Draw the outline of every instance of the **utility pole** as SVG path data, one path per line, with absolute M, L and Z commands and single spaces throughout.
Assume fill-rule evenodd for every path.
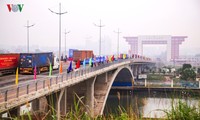
M 49 10 L 53 13 L 59 15 L 59 64 L 61 60 L 61 15 L 68 13 L 66 12 L 61 12 L 61 3 L 59 3 L 59 12 L 55 12 L 50 9 Z
M 70 31 L 66 32 L 66 28 L 64 33 L 65 35 L 65 57 L 66 55 L 66 36 L 69 32 L 70 34 Z
M 101 25 L 101 19 L 100 21 L 100 25 L 93 24 L 95 25 L 95 26 L 100 28 L 100 32 L 99 45 L 99 56 L 101 56 L 101 27 L 104 27 L 106 25 Z
M 27 21 L 27 26 L 25 26 L 27 29 L 27 53 L 29 53 L 29 28 L 34 26 L 36 24 L 29 25 L 29 21 Z
M 117 42 L 117 58 L 119 55 L 119 34 L 122 32 L 119 31 L 119 27 L 117 32 L 115 31 L 113 32 L 117 33 L 118 37 Z

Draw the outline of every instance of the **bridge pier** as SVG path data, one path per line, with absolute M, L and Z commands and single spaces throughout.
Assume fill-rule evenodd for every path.
M 58 95 L 57 91 L 56 93 L 53 93 L 47 96 L 46 97 L 48 106 L 48 110 L 52 111 L 51 112 L 50 114 L 54 114 L 56 112 L 57 106 L 57 102 L 58 98 L 57 95 L 58 97 L 57 93 Z
M 32 103 L 32 111 L 36 111 L 40 110 L 40 101 L 38 97 L 37 99 L 33 100 Z
M 85 102 L 86 106 L 88 106 L 88 108 L 86 108 L 86 110 L 90 115 L 92 118 L 94 115 L 94 84 L 96 79 L 96 75 L 94 79 L 89 79 L 91 80 L 86 81 L 86 104 Z
M 48 112 L 48 105 L 46 97 L 42 97 L 38 98 L 32 101 L 32 109 L 31 107 L 32 111 L 37 111 L 46 113 L 44 112 Z
M 67 87 L 66 96 L 67 94 L 66 99 L 66 107 L 67 105 L 66 110 L 67 112 L 72 111 L 70 110 L 74 109 L 75 105 L 74 107 L 74 103 L 78 103 L 79 100 L 80 102 L 79 101 L 79 106 L 81 109 L 88 110 L 84 107 L 86 106 L 85 102 L 86 104 L 87 85 L 86 81 L 82 81 L 84 82 L 79 82 L 81 83 L 77 84 Z M 94 77 L 91 78 L 87 80 L 89 80 L 89 81 L 94 79 Z M 82 104 L 83 102 L 84 104 L 84 105 Z
M 63 88 L 65 89 L 64 94 L 64 95 L 61 100 L 61 104 L 62 103 L 60 107 L 61 107 L 61 115 L 65 115 L 67 112 L 67 87 Z
M 60 120 L 60 116 L 61 112 L 60 113 L 61 108 L 60 110 L 61 107 L 61 104 L 60 103 L 62 98 L 64 98 L 63 95 L 65 92 L 65 88 L 64 88 L 62 89 L 61 90 L 59 96 L 58 102 L 56 102 L 57 104 L 57 120 Z M 63 104 L 62 105 L 63 107 Z M 64 106 L 65 106 L 65 105 L 64 104 Z

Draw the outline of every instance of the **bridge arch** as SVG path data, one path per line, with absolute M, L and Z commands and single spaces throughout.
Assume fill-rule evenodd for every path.
M 107 77 L 105 81 L 105 83 L 102 83 L 102 79 L 98 79 L 98 77 L 95 82 L 94 92 L 94 96 L 97 101 L 100 101 L 96 103 L 95 104 L 94 115 L 102 115 L 104 110 L 107 99 L 111 88 L 114 81 L 118 79 L 118 77 L 122 77 L 123 80 L 124 78 L 122 74 L 124 74 L 125 71 L 126 73 L 125 77 L 126 76 L 130 76 L 128 77 L 132 78 L 128 80 L 134 81 L 134 77 L 131 69 L 127 64 L 126 66 L 122 66 L 112 71 L 105 73 Z M 98 90 L 98 88 L 97 84 L 100 85 L 99 82 L 100 80 L 102 84 L 101 83 L 101 89 L 105 89 L 104 90 L 103 92 Z M 100 97 L 96 96 L 99 94 L 103 95 Z

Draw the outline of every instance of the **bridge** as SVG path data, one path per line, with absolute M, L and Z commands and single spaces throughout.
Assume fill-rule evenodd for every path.
M 40 110 L 47 111 L 52 108 L 56 109 L 57 119 L 60 119 L 60 115 L 66 114 L 73 106 L 75 100 L 80 99 L 83 103 L 84 110 L 88 112 L 92 116 L 102 115 L 107 98 L 110 90 L 114 81 L 118 81 L 126 79 L 126 80 L 134 82 L 134 77 L 141 72 L 145 65 L 154 63 L 150 60 L 140 59 L 141 58 L 135 59 L 131 58 L 129 59 L 120 60 L 109 63 L 105 63 L 100 65 L 96 67 L 92 67 L 82 68 L 78 70 L 67 73 L 63 73 L 56 76 L 46 77 L 40 79 L 28 81 L 18 85 L 9 86 L 0 88 L 0 113 L 2 114 L 8 112 L 12 115 L 19 116 L 20 106 L 21 106 L 26 104 L 32 102 L 32 110 Z M 45 107 L 45 103 L 47 104 Z

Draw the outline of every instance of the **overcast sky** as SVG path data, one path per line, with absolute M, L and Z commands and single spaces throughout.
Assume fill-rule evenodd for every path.
M 127 52 L 130 48 L 123 38 L 125 36 L 152 35 L 169 35 L 188 36 L 185 42 L 184 41 L 180 47 L 181 55 L 198 53 L 197 50 L 200 51 L 200 0 L 0 0 L 0 47 L 3 48 L 7 46 L 26 46 L 27 38 L 27 31 L 25 27 L 28 19 L 30 24 L 35 24 L 35 26 L 30 28 L 30 46 L 36 47 L 40 49 L 44 47 L 51 47 L 58 48 L 58 40 L 59 42 L 58 29 L 59 19 L 58 15 L 52 13 L 47 9 L 49 8 L 54 11 L 59 11 L 59 1 L 62 5 L 62 12 L 68 11 L 67 14 L 62 15 L 62 46 L 64 46 L 64 30 L 71 31 L 67 36 L 67 48 L 89 49 L 90 46 L 96 53 L 98 50 L 99 32 L 99 28 L 94 26 L 94 23 L 99 25 L 100 18 L 104 26 L 102 29 L 102 40 L 107 41 L 111 41 L 110 49 L 112 53 L 116 52 L 117 46 L 117 34 L 113 32 L 119 28 L 122 33 L 120 35 L 120 52 Z M 145 46 L 144 53 L 155 52 L 162 52 L 167 49 L 161 45 L 157 47 L 155 45 L 151 46 Z M 21 12 L 9 12 L 6 4 L 24 4 L 23 8 Z M 97 43 L 94 45 L 89 43 L 89 41 L 93 41 L 90 43 Z

